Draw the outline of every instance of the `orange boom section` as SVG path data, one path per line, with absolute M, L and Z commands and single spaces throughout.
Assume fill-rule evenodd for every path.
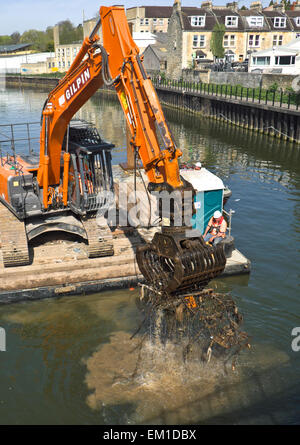
M 50 94 L 43 109 L 40 142 L 40 162 L 37 179 L 39 184 L 43 189 L 43 201 L 45 209 L 50 203 L 49 187 L 60 184 L 61 170 L 61 152 L 64 138 L 69 122 L 74 115 L 83 105 L 103 84 L 114 85 L 132 135 L 131 141 L 132 147 L 138 154 L 140 158 L 151 183 L 166 183 L 175 188 L 182 187 L 177 159 L 182 153 L 176 147 L 169 130 L 155 91 L 151 81 L 144 68 L 139 55 L 139 50 L 132 38 L 123 7 L 101 7 L 98 28 L 102 23 L 103 46 L 98 44 L 99 38 L 95 29 L 91 35 L 85 39 L 81 49 L 66 75 Z M 65 172 L 67 169 L 67 159 L 65 159 Z
M 100 12 L 102 23 L 103 45 L 108 54 L 108 63 L 111 76 L 119 80 L 114 84 L 132 136 L 132 144 L 138 153 L 150 182 L 157 183 L 165 182 L 175 188 L 181 187 L 182 183 L 180 179 L 177 159 L 182 153 L 176 147 L 166 123 L 165 118 L 152 83 L 144 68 L 139 55 L 139 50 L 132 38 L 123 7 L 101 7 Z

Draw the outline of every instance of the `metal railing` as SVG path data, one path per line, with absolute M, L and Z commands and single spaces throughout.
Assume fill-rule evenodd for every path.
M 223 213 L 227 216 L 228 220 L 228 225 L 227 227 L 229 237 L 231 234 L 232 219 L 232 215 L 236 212 L 234 210 L 230 209 L 228 213 L 223 207 L 222 213 Z
M 17 151 L 24 154 L 27 150 L 29 155 L 31 155 L 34 153 L 33 147 L 35 141 L 39 141 L 40 122 L 25 122 L 27 123 L 3 124 L 0 125 L 0 160 L 2 167 L 4 163 L 11 163 L 11 162 L 15 165 L 17 164 L 16 159 Z
M 220 84 L 214 84 L 199 82 L 192 82 L 180 80 L 162 79 L 156 77 L 151 80 L 153 84 L 156 88 L 177 91 L 183 93 L 191 93 L 206 96 L 213 96 L 259 104 L 271 105 L 277 108 L 283 108 L 295 110 L 298 110 L 300 103 L 300 93 L 286 90 L 271 89 L 267 90 L 260 87 L 257 88 L 245 87 L 238 85 Z

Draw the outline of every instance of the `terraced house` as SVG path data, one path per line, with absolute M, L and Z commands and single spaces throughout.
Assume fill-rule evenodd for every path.
M 134 7 L 126 9 L 126 14 L 128 22 L 132 24 L 132 32 L 149 32 L 154 33 L 163 32 L 167 32 L 168 26 L 172 12 L 172 7 L 166 6 L 143 6 L 139 7 Z
M 253 52 L 287 44 L 296 37 L 300 36 L 300 3 L 295 5 L 293 11 L 284 11 L 284 5 L 276 4 L 271 8 L 262 9 L 262 5 L 260 1 L 251 2 L 250 9 L 238 9 L 237 2 L 227 3 L 225 7 L 221 6 L 213 6 L 211 1 L 204 1 L 199 8 L 182 7 L 180 0 L 175 0 L 168 29 L 167 62 L 167 75 L 176 78 L 180 77 L 182 69 L 200 67 L 202 62 L 215 60 L 211 48 L 211 40 L 215 25 L 220 24 L 224 25 L 225 31 L 223 38 L 223 44 L 226 58 L 231 61 L 242 61 L 248 58 Z

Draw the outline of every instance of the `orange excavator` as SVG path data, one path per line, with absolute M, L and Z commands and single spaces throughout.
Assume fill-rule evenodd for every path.
M 137 47 L 131 35 L 123 6 L 100 7 L 100 17 L 92 33 L 85 39 L 79 52 L 65 76 L 49 95 L 42 110 L 40 140 L 40 154 L 1 156 L 0 175 L 0 218 L 2 253 L 5 266 L 25 265 L 29 262 L 28 241 L 49 230 L 63 230 L 87 238 L 90 257 L 113 255 L 112 239 L 109 228 L 98 227 L 94 216 L 104 203 L 100 197 L 103 191 L 113 191 L 113 181 L 111 163 L 111 152 L 113 145 L 103 141 L 94 125 L 71 119 L 83 105 L 103 84 L 115 88 L 131 134 L 131 146 L 134 153 L 139 159 L 149 180 L 148 189 L 152 191 L 168 190 L 191 191 L 193 187 L 180 176 L 178 159 L 182 153 L 176 146 L 166 121 L 155 90 L 146 72 Z M 187 227 L 175 227 L 171 224 L 155 235 L 151 243 L 140 247 L 137 252 L 138 265 L 143 275 L 158 288 L 169 293 L 182 292 L 202 288 L 225 268 L 225 257 L 222 246 L 212 247 L 205 244 L 202 237 L 196 234 L 186 237 Z M 103 45 L 97 33 L 101 25 Z

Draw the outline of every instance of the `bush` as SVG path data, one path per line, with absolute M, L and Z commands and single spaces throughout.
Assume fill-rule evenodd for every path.
M 274 92 L 276 92 L 278 89 L 278 85 L 276 82 L 274 83 L 269 87 L 269 91 Z

